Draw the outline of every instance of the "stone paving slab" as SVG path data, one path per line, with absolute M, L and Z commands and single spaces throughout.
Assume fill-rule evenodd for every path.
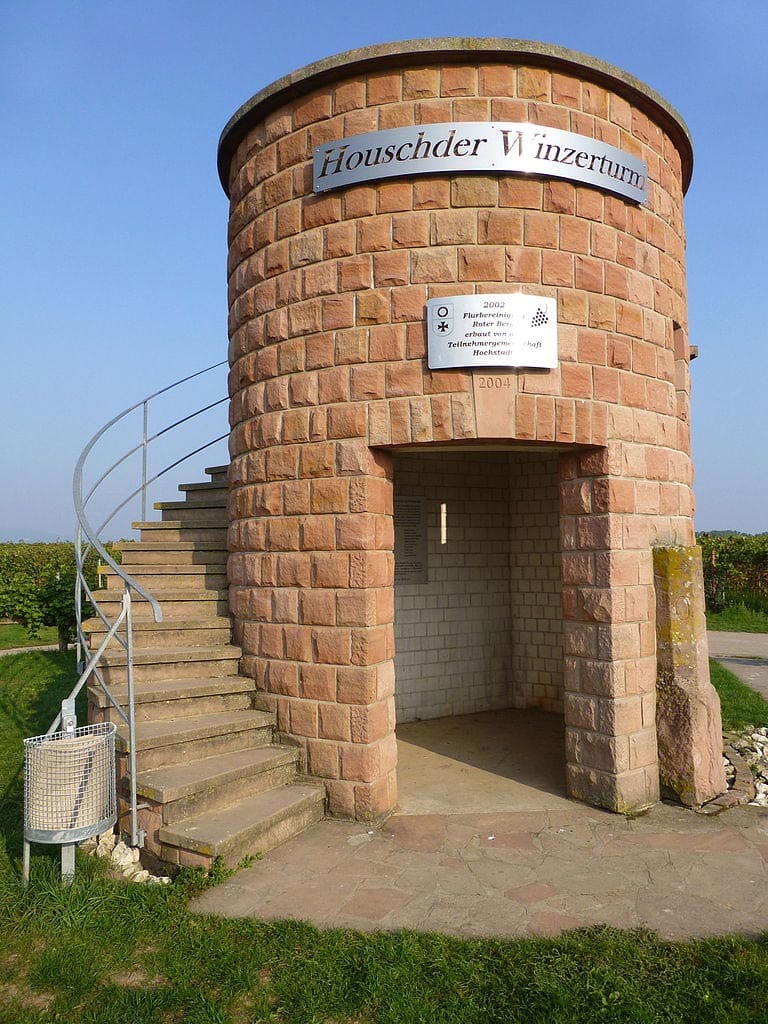
M 669 940 L 728 933 L 755 934 L 768 928 L 768 810 L 744 806 L 711 819 L 663 803 L 634 821 L 574 803 L 568 810 L 395 815 L 379 829 L 329 819 L 193 901 L 194 911 L 264 920 L 284 918 L 308 921 L 320 927 L 343 927 L 368 931 L 406 928 L 465 936 L 511 936 L 555 935 L 567 929 L 603 923 L 624 928 L 650 927 Z

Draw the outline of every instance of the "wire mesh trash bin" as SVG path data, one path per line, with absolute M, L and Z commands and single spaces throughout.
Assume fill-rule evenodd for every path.
M 24 739 L 24 812 L 25 878 L 28 872 L 28 843 L 33 842 L 71 846 L 85 839 L 102 833 L 115 824 L 117 817 L 115 754 L 115 723 L 100 723 L 93 725 Z

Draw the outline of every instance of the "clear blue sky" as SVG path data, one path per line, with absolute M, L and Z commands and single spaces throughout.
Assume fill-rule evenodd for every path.
M 687 204 L 690 339 L 701 353 L 694 365 L 694 448 L 699 529 L 768 530 L 768 499 L 765 240 L 768 236 L 767 190 L 768 8 L 761 0 L 648 0 L 640 5 L 593 0 L 517 3 L 512 0 L 467 0 L 275 2 L 46 2 L 7 0 L 0 8 L 0 122 L 4 149 L 0 169 L 0 341 L 2 356 L 0 539 L 48 539 L 72 536 L 71 467 L 89 436 L 117 411 L 180 376 L 226 357 L 226 200 L 217 180 L 215 158 L 219 131 L 241 103 L 272 80 L 317 59 L 360 45 L 427 36 L 507 36 L 555 43 L 594 55 L 629 71 L 662 93 L 686 119 L 694 139 L 696 162 Z M 169 486 L 156 497 L 172 499 Z M 225 388 L 221 376 L 210 389 Z

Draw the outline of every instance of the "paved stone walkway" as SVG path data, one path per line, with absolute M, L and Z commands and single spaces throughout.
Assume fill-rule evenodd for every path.
M 649 927 L 670 940 L 726 933 L 752 934 L 768 928 L 768 811 L 745 806 L 712 818 L 664 805 L 633 821 L 574 803 L 569 810 L 447 815 L 395 815 L 380 829 L 368 829 L 357 823 L 326 820 L 197 899 L 192 908 L 200 912 L 265 920 L 284 918 L 306 920 L 318 926 L 366 930 L 411 928 L 467 936 L 511 936 L 554 935 L 571 928 L 604 923 L 624 928 Z
M 768 660 L 768 633 L 755 633 L 720 631 L 709 631 L 707 635 L 708 639 L 710 656 L 719 659 L 723 657 L 736 657 Z
M 13 648 L 0 650 L 0 657 L 4 656 L 24 653 L 28 653 L 31 651 L 58 651 L 58 645 L 42 645 L 38 646 Z
M 746 806 L 710 818 L 663 804 L 633 821 L 564 799 L 560 777 L 552 775 L 553 765 L 562 764 L 561 719 L 529 713 L 495 713 L 407 726 L 400 731 L 401 811 L 376 830 L 357 823 L 327 820 L 200 897 L 192 905 L 198 911 L 234 917 L 301 919 L 319 926 L 369 930 L 409 928 L 466 936 L 514 936 L 553 935 L 572 928 L 604 923 L 623 928 L 649 927 L 670 940 L 729 933 L 754 934 L 768 929 L 768 809 Z M 756 668 L 768 675 L 768 634 L 710 633 L 710 653 L 740 674 Z
M 708 635 L 710 655 L 735 674 L 747 685 L 761 694 L 764 698 L 768 699 L 768 634 L 719 631 L 710 631 Z

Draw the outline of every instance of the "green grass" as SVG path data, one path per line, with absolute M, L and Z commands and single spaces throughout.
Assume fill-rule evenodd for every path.
M 720 697 L 723 727 L 730 731 L 742 731 L 751 726 L 768 726 L 768 702 L 758 693 L 746 685 L 733 673 L 714 660 L 710 658 L 710 678 Z
M 35 638 L 31 638 L 27 629 L 17 623 L 0 624 L 0 651 L 15 648 L 58 644 L 58 634 L 56 627 L 42 627 L 39 633 Z
M 45 732 L 58 712 L 61 699 L 70 691 L 76 679 L 75 655 L 73 651 L 65 654 L 35 651 L 22 654 L 6 655 L 0 658 L 0 883 L 9 877 L 12 862 L 18 857 L 21 847 L 21 820 L 23 800 L 23 738 Z M 84 720 L 85 710 L 82 703 L 78 709 Z
M 612 1024 L 670 1024 L 701 1020 L 711 1024 L 739 1024 L 763 1020 L 768 993 L 768 939 L 722 938 L 686 944 L 661 942 L 653 933 L 600 928 L 571 932 L 556 939 L 504 941 L 464 940 L 407 931 L 366 935 L 340 930 L 322 932 L 302 923 L 235 921 L 192 915 L 187 908 L 189 897 L 205 880 L 191 872 L 172 887 L 144 887 L 108 880 L 101 861 L 79 857 L 75 882 L 68 890 L 58 885 L 56 861 L 36 846 L 30 887 L 24 891 L 18 880 L 21 808 L 21 737 L 46 729 L 73 677 L 73 655 L 31 653 L 0 659 L 0 837 L 0 1024 L 41 1024 L 52 1021 L 83 1024 L 216 1024 L 270 1021 L 276 1024 L 554 1024 L 605 1022 Z
M 768 613 L 749 608 L 743 605 L 725 607 L 721 612 L 707 612 L 707 628 L 711 630 L 762 633 L 768 633 Z

